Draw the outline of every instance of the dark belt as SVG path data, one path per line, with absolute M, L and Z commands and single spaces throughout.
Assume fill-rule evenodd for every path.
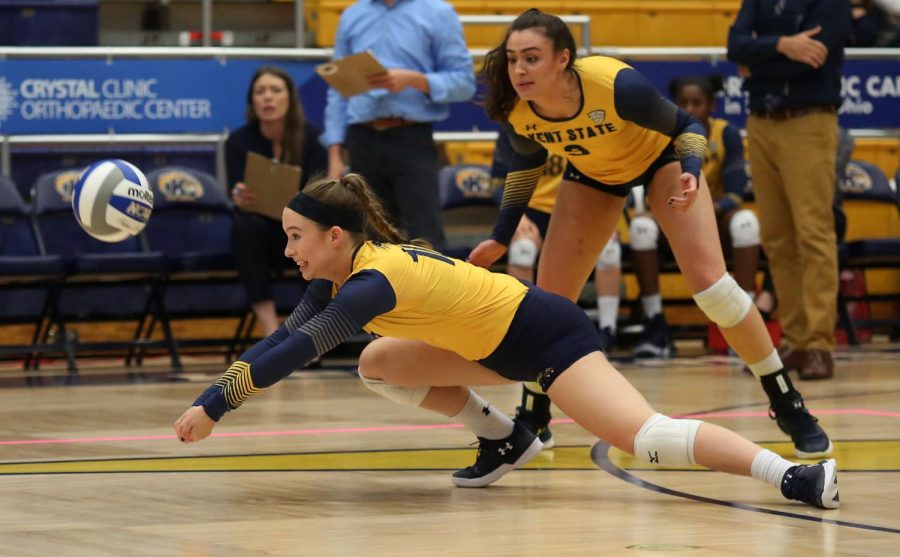
M 357 124 L 361 126 L 379 131 L 396 128 L 416 125 L 422 123 L 401 118 L 379 118 L 374 120 Z
M 830 105 L 813 105 L 811 106 L 802 106 L 786 107 L 769 110 L 762 110 L 752 111 L 752 115 L 776 121 L 782 121 L 815 113 L 825 113 L 834 114 L 836 111 L 835 107 Z

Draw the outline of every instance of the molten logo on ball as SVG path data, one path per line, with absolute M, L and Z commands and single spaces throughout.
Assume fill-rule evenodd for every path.
M 96 162 L 84 170 L 75 184 L 72 201 L 75 217 L 84 230 L 93 237 L 104 242 L 118 242 L 140 233 L 151 216 L 153 205 L 153 194 L 143 173 L 133 165 L 123 160 L 113 159 Z

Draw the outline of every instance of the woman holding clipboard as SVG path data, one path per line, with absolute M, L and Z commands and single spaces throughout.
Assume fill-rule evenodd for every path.
M 327 154 L 317 139 L 322 130 L 305 119 L 297 90 L 291 77 L 282 69 L 271 66 L 262 66 L 254 73 L 247 94 L 246 124 L 229 135 L 225 145 L 227 183 L 233 203 L 236 207 L 232 239 L 237 268 L 248 299 L 265 336 L 275 331 L 279 326 L 271 283 L 271 273 L 283 271 L 288 261 L 283 254 L 283 235 L 280 222 L 250 209 L 259 204 L 258 194 L 244 183 L 248 153 L 255 153 L 275 162 L 302 168 L 302 176 L 309 177 L 324 172 L 327 167 Z

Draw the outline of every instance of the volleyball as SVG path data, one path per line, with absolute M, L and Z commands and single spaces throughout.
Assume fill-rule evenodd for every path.
M 83 171 L 75 184 L 72 199 L 73 210 L 77 221 L 88 234 L 99 240 L 112 243 L 122 241 L 131 236 L 138 235 L 144 228 L 151 215 L 153 206 L 153 194 L 146 177 L 138 168 L 126 161 L 117 159 L 109 159 L 96 162 Z

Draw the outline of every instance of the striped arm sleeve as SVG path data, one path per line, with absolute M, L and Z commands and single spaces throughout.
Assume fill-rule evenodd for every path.
M 325 308 L 288 335 L 285 339 L 254 358 L 252 362 L 239 361 L 234 363 L 224 375 L 198 398 L 194 405 L 203 407 L 209 417 L 217 421 L 228 411 L 236 408 L 249 396 L 276 383 L 315 357 L 322 354 L 348 338 L 377 316 L 394 308 L 396 304 L 396 296 L 387 278 L 378 271 L 366 270 L 352 276 L 343 286 L 335 297 Z
M 325 308 L 330 300 L 332 285 L 331 281 L 318 279 L 311 281 L 301 301 L 284 323 L 284 327 L 290 332 L 297 330 L 314 316 Z
M 672 138 L 683 171 L 694 175 L 698 180 L 705 155 L 707 142 L 703 125 L 689 114 L 663 97 L 644 76 L 632 69 L 626 67 L 617 74 L 614 84 L 614 101 L 616 110 L 622 118 L 643 127 L 659 132 Z
M 506 175 L 501 205 L 491 238 L 504 245 L 508 245 L 540 179 L 544 172 L 544 167 L 547 157 L 547 153 L 545 149 L 535 142 L 516 134 L 508 124 L 502 126 L 507 133 L 512 147 L 510 160 L 508 166 L 509 170 Z

